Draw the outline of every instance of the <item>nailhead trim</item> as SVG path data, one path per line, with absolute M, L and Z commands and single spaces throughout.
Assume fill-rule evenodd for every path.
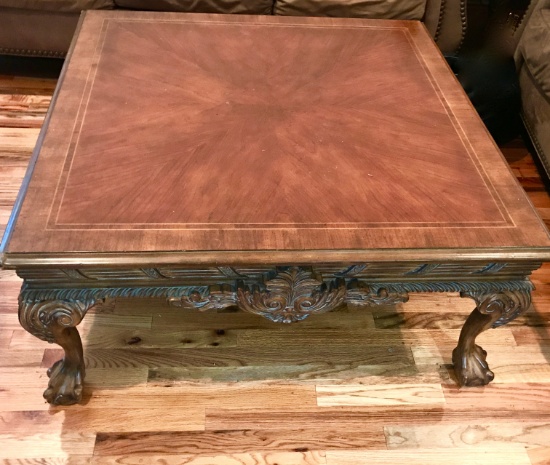
M 434 38 L 435 41 L 437 42 L 440 36 L 443 19 L 445 12 L 446 4 L 446 0 L 441 0 L 441 4 L 440 9 L 438 23 Z
M 43 50 L 24 49 L 6 48 L 0 47 L 0 54 L 5 54 L 27 56 L 49 57 L 52 58 L 63 58 L 66 56 L 66 52 Z

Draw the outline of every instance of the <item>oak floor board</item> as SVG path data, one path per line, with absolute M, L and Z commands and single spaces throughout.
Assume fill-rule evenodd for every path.
M 15 434 L 0 434 L 0 459 L 17 459 L 49 457 L 91 456 L 97 436 L 93 433 L 61 433 L 40 433 L 23 435 Z
M 5 160 L 11 163 L 21 160 L 29 160 L 30 156 L 38 138 L 39 132 L 39 128 L 8 128 L 0 127 L 0 160 L 4 161 Z
M 508 383 L 506 384 L 492 383 L 486 386 L 469 388 L 460 388 L 455 385 L 447 384 L 442 386 L 445 399 L 446 408 L 465 410 L 469 407 L 478 409 L 482 407 L 495 410 L 498 409 L 512 411 L 519 409 L 546 411 L 550 409 L 550 386 L 544 383 Z
M 43 355 L 40 351 L 32 350 L 18 350 L 14 351 L 8 350 L 2 350 L 0 353 L 0 367 L 40 367 L 42 364 Z
M 490 367 L 494 368 L 498 366 L 515 365 L 523 365 L 528 360 L 530 364 L 547 364 L 550 360 L 550 346 L 538 345 L 525 345 L 521 346 L 509 345 L 494 345 L 480 338 L 478 344 L 487 351 L 487 361 Z M 451 364 L 452 351 L 457 344 L 448 345 L 430 346 L 425 345 L 419 345 L 411 346 L 414 358 L 416 364 Z M 498 333 L 499 328 L 493 330 Z
M 11 95 L 44 95 L 51 96 L 55 88 L 57 81 L 56 79 L 48 78 L 39 78 L 23 76 L 16 76 L 0 75 L 0 94 Z
M 359 430 L 347 431 L 345 435 L 338 431 L 327 430 L 321 431 L 316 430 L 314 435 L 311 431 L 300 429 L 278 430 L 243 430 L 192 432 L 178 432 L 156 433 L 151 432 L 121 433 L 98 433 L 93 456 L 137 454 L 149 454 L 158 455 L 169 454 L 198 455 L 233 454 L 248 453 L 257 451 L 304 452 L 311 450 L 338 449 L 376 449 L 385 448 L 385 436 L 378 426 L 367 425 Z
M 549 444 L 550 422 L 528 422 L 516 423 L 512 417 L 509 423 L 484 424 L 479 422 L 447 425 L 400 425 L 384 427 L 388 449 L 468 448 L 472 447 L 497 448 L 502 441 L 512 444 L 522 445 L 527 448 L 541 447 Z
M 45 401 L 42 395 L 46 387 L 46 384 L 42 385 L 36 385 L 33 387 L 0 387 L 0 411 L 5 412 L 30 411 L 47 411 L 50 409 L 50 405 Z
M 95 368 L 88 368 L 86 371 L 86 385 L 90 388 L 106 388 L 131 386 L 140 385 L 144 385 L 147 383 L 148 373 L 148 369 L 144 367 L 138 367 L 140 368 L 123 369 L 117 368 L 113 369 Z
M 278 329 L 279 325 L 261 317 L 243 312 L 211 313 L 203 313 L 190 318 L 189 313 L 181 310 L 177 311 L 171 309 L 165 312 L 153 314 L 152 327 L 161 330 L 166 328 L 183 327 L 190 329 L 257 329 Z M 308 328 L 345 329 L 351 326 L 357 328 L 374 328 L 372 312 L 354 308 L 351 312 L 340 309 L 333 312 L 317 315 L 313 318 L 309 318 L 289 327 L 289 331 Z
M 101 349 L 105 350 L 116 349 L 136 350 L 147 349 L 206 349 L 210 348 L 220 350 L 230 347 L 237 347 L 237 334 L 231 331 L 217 330 L 200 330 L 172 329 L 171 331 L 161 332 L 147 328 L 126 328 L 120 324 L 114 327 L 104 326 L 98 327 L 92 323 L 79 325 L 79 330 L 83 344 L 88 350 Z M 10 347 L 11 349 L 26 348 L 33 348 L 42 349 L 46 347 L 43 342 L 23 330 L 15 330 L 15 337 Z
M 0 312 L 0 328 L 7 330 L 17 330 L 21 328 L 18 318 L 17 312 L 17 308 L 9 311 L 9 313 L 4 313 Z M 13 294 L 10 294 L 6 299 L 14 299 Z
M 455 449 L 418 449 L 412 450 L 344 451 L 326 451 L 326 465 L 394 465 L 398 464 L 417 465 L 467 465 L 532 465 L 525 449 L 521 446 L 501 446 L 499 450 L 492 448 L 483 448 L 461 449 L 459 454 Z
M 18 283 L 20 288 L 22 283 L 22 279 L 18 277 L 15 271 L 11 270 L 0 270 L 0 283 L 6 284 L 7 282 Z M 3 299 L 0 303 L 0 307 L 4 306 L 3 301 Z
M 152 324 L 152 315 L 126 315 L 122 316 L 114 314 L 105 314 L 96 312 L 92 309 L 89 315 L 86 316 L 81 325 L 88 330 L 91 325 L 96 326 L 99 332 L 104 328 L 109 328 L 120 327 L 121 329 L 136 328 L 143 328 L 150 329 Z
M 441 314 L 434 312 L 404 312 L 393 310 L 374 310 L 373 315 L 375 323 L 377 329 L 433 329 L 443 330 L 448 329 L 460 330 L 464 324 L 466 315 L 456 314 Z M 471 308 L 468 313 L 472 312 Z
M 316 388 L 317 398 L 317 404 L 322 407 L 351 406 L 378 406 L 385 405 L 389 406 L 400 405 L 433 404 L 441 404 L 445 403 L 445 398 L 440 384 L 435 383 L 429 384 L 416 384 L 404 382 L 400 384 L 366 385 L 329 385 L 317 384 Z
M 225 367 L 213 368 L 209 367 L 197 368 L 190 368 L 170 367 L 150 369 L 148 384 L 153 385 L 176 385 L 182 383 L 186 384 L 191 380 L 216 382 L 240 382 L 244 381 L 283 382 L 294 380 L 301 383 L 318 383 L 321 379 L 324 384 L 345 384 L 351 382 L 359 382 L 367 384 L 384 384 L 390 380 L 403 380 L 420 379 L 425 382 L 430 381 L 440 380 L 440 374 L 435 370 L 419 372 L 418 368 L 410 364 L 364 365 L 356 366 L 352 363 L 344 364 L 309 363 L 297 365 L 270 365 L 235 367 Z
M 510 328 L 515 341 L 518 346 L 531 346 L 535 345 L 544 346 L 550 346 L 550 328 L 544 327 L 522 327 L 521 326 Z
M 0 459 L 0 464 L 3 465 L 89 465 L 93 459 L 93 456 L 77 455 L 71 455 L 64 457 L 50 457 L 26 458 Z
M 529 457 L 531 461 L 531 465 L 550 465 L 550 446 L 546 445 L 545 447 L 530 449 L 527 452 Z
M 83 405 L 76 405 L 70 408 L 77 410 L 82 409 L 125 409 L 166 408 L 178 409 L 184 414 L 186 407 L 199 408 L 260 408 L 286 408 L 291 410 L 300 407 L 314 406 L 316 401 L 314 386 L 295 384 L 232 383 L 202 383 L 201 382 L 178 386 L 127 386 L 116 389 L 91 389 L 85 387 L 83 393 Z
M 14 331 L 9 329 L 3 330 L 5 329 L 0 329 L 0 349 L 7 349 L 9 346 L 11 342 L 13 335 Z
M 91 465 L 194 465 L 326 465 L 325 455 L 323 451 L 291 452 L 280 452 L 276 451 L 264 452 L 263 451 L 237 454 L 229 454 L 206 456 L 201 455 L 197 456 L 193 455 L 152 455 L 138 456 L 139 460 L 135 455 L 115 456 L 94 456 L 91 461 Z
M 125 409 L 73 409 L 65 407 L 53 407 L 46 411 L 24 411 L 0 412 L 0 433 L 9 433 L 18 435 L 31 433 L 56 433 L 61 434 L 68 431 L 76 431 L 88 433 L 107 432 L 166 431 L 203 431 L 205 423 L 205 409 L 201 407 L 187 406 L 184 411 L 168 407 Z
M 144 367 L 154 368 L 163 367 L 236 367 L 253 365 L 264 366 L 282 365 L 304 363 L 327 363 L 331 364 L 352 363 L 356 365 L 413 364 L 413 358 L 410 349 L 404 345 L 358 347 L 350 346 L 344 347 L 338 346 L 334 347 L 325 345 L 309 347 L 307 355 L 302 352 L 295 352 L 285 351 L 281 348 L 257 347 L 253 349 L 245 349 L 237 347 L 225 347 L 221 349 L 207 348 L 191 348 L 175 349 L 171 348 L 100 349 L 87 350 L 84 355 L 86 366 L 91 368 Z M 58 348 L 50 349 L 45 347 L 43 366 L 49 366 L 62 356 L 62 352 Z
M 63 430 L 63 426 L 65 421 L 65 411 L 50 409 L 48 410 L 42 410 L 34 411 L 30 410 L 22 411 L 0 411 L 0 434 L 22 435 L 47 433 L 52 434 L 61 434 Z
M 205 429 L 210 430 L 233 429 L 276 429 L 297 427 L 311 429 L 321 429 L 328 428 L 344 431 L 348 428 L 355 429 L 367 424 L 374 424 L 408 426 L 428 426 L 476 424 L 506 424 L 513 422 L 535 424 L 550 424 L 550 412 L 535 408 L 527 409 L 515 409 L 511 407 L 506 409 L 492 410 L 484 408 L 480 405 L 465 405 L 461 410 L 458 405 L 448 409 L 445 404 L 413 404 L 409 405 L 380 406 L 304 407 L 293 409 L 292 413 L 285 409 L 229 408 L 207 408 Z M 438 439 L 428 436 L 425 440 L 434 442 Z
M 38 383 L 45 383 L 48 378 L 44 369 L 40 367 L 33 367 L 21 366 L 17 367 L 11 366 L 0 367 L 0 387 L 6 388 L 7 387 L 14 388 L 19 387 L 26 388 L 31 388 L 37 386 Z
M 265 347 L 294 347 L 303 346 L 303 340 L 307 338 L 308 344 L 317 344 L 344 345 L 367 346 L 403 344 L 409 345 L 421 343 L 425 344 L 429 343 L 438 346 L 457 345 L 461 328 L 445 330 L 437 329 L 356 329 L 352 327 L 346 332 L 329 329 L 312 329 L 295 330 L 291 332 L 275 330 L 271 331 L 259 330 L 236 330 L 239 347 L 254 347 L 258 345 Z M 511 328 L 501 327 L 494 331 L 487 331 L 478 338 L 488 344 L 510 346 L 516 346 L 516 341 Z
M 88 349 L 100 348 L 105 349 L 111 349 L 164 348 L 216 348 L 220 350 L 224 348 L 237 346 L 237 334 L 231 331 L 217 330 L 190 330 L 174 328 L 170 331 L 159 332 L 151 329 L 136 329 L 120 327 L 95 327 L 95 325 L 88 325 L 85 331 L 81 332 L 83 342 Z

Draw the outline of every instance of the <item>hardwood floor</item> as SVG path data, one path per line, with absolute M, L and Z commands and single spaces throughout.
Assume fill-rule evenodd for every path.
M 91 311 L 79 326 L 86 350 L 87 382 L 82 406 L 50 407 L 41 397 L 47 383 L 46 368 L 60 356 L 60 350 L 26 334 L 17 321 L 17 298 L 21 280 L 10 271 L 0 271 L 0 458 L 4 463 L 183 464 L 375 465 L 405 463 L 410 465 L 469 464 L 537 465 L 550 464 L 550 265 L 533 274 L 536 289 L 530 311 L 509 325 L 483 334 L 478 341 L 488 352 L 488 360 L 497 377 L 489 387 L 458 389 L 450 375 L 451 353 L 462 325 L 474 302 L 454 294 L 412 295 L 408 304 L 364 310 L 351 308 L 311 318 L 293 326 L 279 326 L 250 314 L 229 312 L 214 315 L 173 309 L 161 301 L 113 300 Z M 55 80 L 0 77 L 0 225 L 4 229 L 55 85 Z M 523 144 L 517 140 L 503 148 L 511 167 L 547 224 L 550 224 L 550 199 Z

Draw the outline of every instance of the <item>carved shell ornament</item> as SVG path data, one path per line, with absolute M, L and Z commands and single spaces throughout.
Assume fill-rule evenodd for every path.
M 312 277 L 312 273 L 296 267 L 280 272 L 275 278 L 265 283 L 265 291 L 258 286 L 238 288 L 238 295 L 239 306 L 246 311 L 263 316 L 275 322 L 284 323 L 290 323 L 302 320 L 312 314 L 327 312 L 335 308 L 344 302 L 346 291 L 344 280 L 337 280 L 329 287 L 323 282 Z

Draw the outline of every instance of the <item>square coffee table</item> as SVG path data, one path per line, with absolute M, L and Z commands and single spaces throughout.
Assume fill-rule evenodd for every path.
M 493 379 L 484 351 L 474 343 L 478 333 L 506 323 L 529 307 L 532 286 L 527 276 L 550 257 L 550 236 L 423 26 L 420 22 L 121 12 L 89 12 L 80 24 L 3 243 L 3 267 L 15 270 L 24 279 L 18 311 L 22 326 L 38 338 L 61 345 L 66 355 L 50 369 L 45 399 L 57 405 L 79 402 L 85 370 L 82 345 L 76 326 L 94 304 L 108 297 L 163 297 L 178 306 L 206 311 L 235 306 L 277 322 L 290 323 L 350 303 L 373 305 L 405 302 L 411 292 L 456 292 L 474 299 L 476 307 L 466 321 L 452 359 L 459 384 L 484 385 Z

